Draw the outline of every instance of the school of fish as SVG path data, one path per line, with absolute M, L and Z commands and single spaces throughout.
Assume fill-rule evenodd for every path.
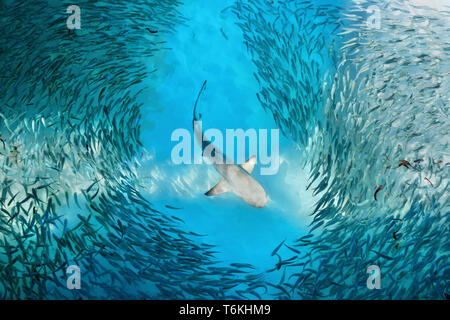
M 259 1 L 238 1 L 233 10 L 238 18 L 245 42 L 257 69 L 255 76 L 261 86 L 257 95 L 262 107 L 272 112 L 274 119 L 284 133 L 295 141 L 303 152 L 302 161 L 310 173 L 309 185 L 317 199 L 313 212 L 309 238 L 299 238 L 292 249 L 306 248 L 306 254 L 293 259 L 287 264 L 289 279 L 283 269 L 280 284 L 283 298 L 328 299 L 447 299 L 450 284 L 449 197 L 449 123 L 450 27 L 450 4 L 443 9 L 415 5 L 406 0 L 390 1 L 368 1 L 362 0 L 339 5 L 316 5 L 311 1 L 278 1 L 276 5 Z M 368 290 L 366 269 L 371 265 L 380 266 L 382 290 Z M 375 5 L 382 11 L 380 28 L 371 28 L 367 22 L 371 18 L 367 9 Z
M 175 208 L 168 205 L 158 209 L 143 196 L 137 173 L 140 158 L 145 152 L 140 141 L 141 102 L 137 99 L 143 88 L 139 83 L 154 72 L 138 61 L 152 58 L 159 52 L 166 50 L 164 37 L 185 21 L 178 10 L 181 3 L 176 1 L 121 1 L 109 2 L 84 0 L 77 3 L 82 9 L 82 22 L 85 28 L 70 31 L 66 26 L 66 8 L 71 4 L 52 1 L 1 2 L 3 34 L 0 38 L 1 92 L 0 121 L 0 299 L 194 299 L 241 298 L 238 293 L 243 290 L 252 292 L 258 286 L 266 287 L 260 274 L 247 272 L 252 266 L 243 264 L 219 265 L 214 257 L 214 246 L 203 242 L 202 236 L 184 229 L 182 221 L 173 215 Z M 80 290 L 68 290 L 66 268 L 76 264 L 81 270 L 82 284 Z
M 165 36 L 176 31 L 177 25 L 190 23 L 179 14 L 180 1 L 77 1 L 83 9 L 83 21 L 92 27 L 73 31 L 65 28 L 67 3 L 40 1 L 1 3 L 0 85 L 0 299 L 277 299 L 445 299 L 450 285 L 448 202 L 449 139 L 450 11 L 414 6 L 406 0 L 349 2 L 345 5 L 318 5 L 311 1 L 237 1 L 225 10 L 233 12 L 257 71 L 254 75 L 260 86 L 257 96 L 261 106 L 272 114 L 280 130 L 303 150 L 302 162 L 310 173 L 309 185 L 316 199 L 310 233 L 293 242 L 283 241 L 270 254 L 274 259 L 274 268 L 262 272 L 248 263 L 219 264 L 214 247 L 202 236 L 185 229 L 172 206 L 156 207 L 143 194 L 138 175 L 139 161 L 145 151 L 140 140 L 142 80 L 155 71 L 138 62 L 165 51 Z M 67 290 L 67 266 L 80 265 L 83 279 L 81 290 Z M 381 266 L 383 290 L 367 290 L 367 269 L 371 265 Z M 373 4 L 382 8 L 381 29 L 367 28 L 367 8 Z M 266 279 L 266 273 L 280 272 L 280 281 L 274 284 Z

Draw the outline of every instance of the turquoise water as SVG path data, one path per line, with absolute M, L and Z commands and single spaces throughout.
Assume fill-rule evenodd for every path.
M 306 173 L 299 164 L 288 160 L 300 157 L 295 144 L 282 136 L 280 142 L 281 164 L 277 175 L 261 176 L 257 167 L 254 174 L 270 195 L 270 204 L 264 209 L 253 208 L 232 194 L 225 194 L 213 199 L 205 197 L 204 193 L 220 180 L 220 175 L 209 165 L 173 165 L 170 158 L 172 149 L 176 143 L 170 141 L 171 133 L 178 128 L 192 129 L 192 110 L 195 98 L 203 80 L 209 81 L 207 91 L 202 101 L 203 109 L 203 125 L 207 128 L 217 128 L 225 134 L 226 129 L 277 129 L 272 115 L 259 107 L 255 93 L 259 88 L 253 74 L 256 70 L 242 40 L 242 34 L 229 10 L 220 13 L 227 6 L 226 2 L 215 1 L 207 4 L 199 2 L 187 4 L 181 10 L 189 25 L 178 27 L 176 33 L 167 39 L 167 46 L 171 49 L 165 53 L 166 66 L 155 74 L 160 79 L 156 95 L 158 103 L 150 106 L 149 110 L 158 109 L 157 118 L 152 112 L 142 121 L 152 123 L 143 127 L 142 139 L 146 149 L 154 151 L 154 157 L 147 166 L 149 175 L 158 167 L 149 197 L 154 201 L 165 203 L 185 209 L 179 214 L 189 229 L 201 234 L 207 234 L 209 242 L 218 245 L 218 258 L 223 261 L 244 262 L 254 264 L 262 270 L 269 270 L 277 260 L 269 254 L 282 240 L 293 240 L 306 233 L 311 220 L 308 216 L 313 203 L 311 194 L 303 191 L 306 187 Z M 155 141 L 154 136 L 162 137 Z M 221 33 L 221 28 L 226 36 Z
M 80 1 L 81 30 L 67 30 L 66 1 L 2 2 L 0 50 L 1 79 L 0 134 L 0 206 L 0 296 L 5 299 L 373 299 L 446 299 L 449 285 L 448 196 L 449 62 L 448 37 L 450 4 L 415 1 L 258 1 L 144 1 L 124 2 Z M 170 155 L 177 142 L 170 140 L 175 129 L 187 129 L 192 135 L 193 107 L 204 80 L 208 83 L 199 103 L 204 129 L 220 129 L 279 129 L 279 171 L 273 175 L 261 175 L 259 162 L 252 174 L 270 198 L 265 208 L 254 208 L 230 192 L 212 197 L 203 195 L 222 178 L 211 164 L 174 164 Z M 381 269 L 381 289 L 369 290 L 367 268 L 373 264 Z M 69 290 L 67 268 L 70 264 L 81 268 L 80 289 Z M 373 7 L 380 9 L 380 29 L 368 27 Z

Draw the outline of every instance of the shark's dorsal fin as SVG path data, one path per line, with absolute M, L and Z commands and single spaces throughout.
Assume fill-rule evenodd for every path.
M 244 163 L 240 165 L 242 169 L 244 169 L 247 173 L 251 174 L 253 170 L 256 163 L 256 156 L 252 156 Z
M 208 196 L 213 196 L 221 194 L 231 190 L 230 186 L 228 184 L 224 178 L 222 178 L 214 187 L 204 194 Z

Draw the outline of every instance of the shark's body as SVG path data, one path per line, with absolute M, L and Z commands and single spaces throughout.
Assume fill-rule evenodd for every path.
M 212 162 L 216 170 L 221 174 L 222 178 L 212 189 L 205 193 L 208 196 L 212 196 L 232 191 L 246 202 L 254 207 L 261 208 L 267 204 L 268 198 L 264 189 L 254 178 L 250 176 L 256 163 L 256 157 L 252 156 L 248 161 L 239 166 L 237 166 L 226 161 L 226 157 L 219 149 L 214 146 L 214 158 L 209 154 L 204 155 Z M 202 115 L 197 113 L 197 104 L 200 97 L 206 86 L 206 81 L 205 81 L 200 91 L 194 106 L 193 123 L 193 127 L 195 138 L 202 148 L 202 154 L 206 146 L 212 142 L 203 140 L 203 132 L 200 126 L 196 125 L 201 117 Z M 221 159 L 224 161 L 216 161 L 216 159 Z

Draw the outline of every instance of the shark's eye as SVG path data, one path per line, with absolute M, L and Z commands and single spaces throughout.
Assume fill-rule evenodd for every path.
M 200 112 L 199 114 L 199 118 L 201 119 L 202 118 L 202 114 Z

